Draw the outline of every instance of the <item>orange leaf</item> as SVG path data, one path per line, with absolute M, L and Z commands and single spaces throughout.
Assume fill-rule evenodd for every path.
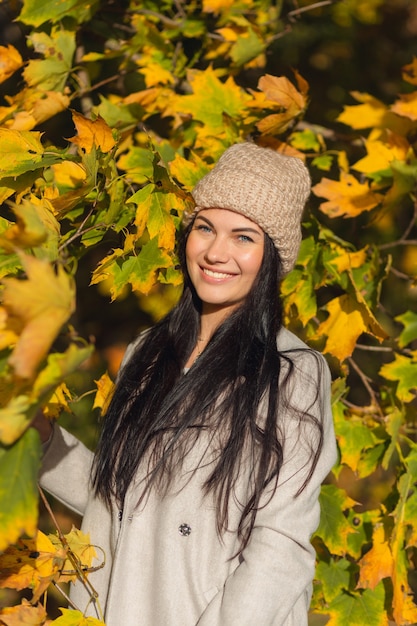
M 383 578 L 392 577 L 394 562 L 392 553 L 388 543 L 385 539 L 385 532 L 382 524 L 374 528 L 373 537 L 373 547 L 359 560 L 360 571 L 360 575 L 357 587 L 374 589 Z
M 331 217 L 356 217 L 365 211 L 369 211 L 378 205 L 383 199 L 382 195 L 374 192 L 370 189 L 368 182 L 360 183 L 353 175 L 341 172 L 340 181 L 336 181 L 326 178 L 322 178 L 322 180 L 312 188 L 313 194 L 329 199 L 320 205 L 320 210 Z
M 417 92 L 413 92 L 415 93 L 401 95 L 399 99 L 391 106 L 391 111 L 401 116 L 406 117 L 414 121 L 417 120 Z
M 40 626 L 44 624 L 47 616 L 45 608 L 39 604 L 33 606 L 29 601 L 24 598 L 21 604 L 16 606 L 3 608 L 0 612 L 0 623 L 6 626 Z
M 8 47 L 0 46 L 0 83 L 2 83 L 8 79 L 18 69 L 23 66 L 23 60 L 20 54 L 17 49 L 13 46 L 9 44 Z
M 13 278 L 3 279 L 4 287 L 3 304 L 8 313 L 10 326 L 22 330 L 9 362 L 14 367 L 16 375 L 22 378 L 30 378 L 36 373 L 36 369 L 47 353 L 61 328 L 70 316 L 74 309 L 74 300 L 75 292 L 72 278 L 60 267 L 56 273 L 51 265 L 34 257 L 21 254 L 21 260 L 27 275 L 26 279 L 20 280 Z
M 33 593 L 32 602 L 36 602 L 49 585 L 57 576 L 65 561 L 67 551 L 61 546 L 55 547 L 49 538 L 39 530 L 34 539 L 20 539 L 17 544 L 6 549 L 0 556 L 0 588 L 9 588 L 19 590 L 30 588 Z
M 417 85 L 417 57 L 413 57 L 413 61 L 409 64 L 405 65 L 402 69 L 402 76 L 405 81 L 411 84 L 416 85 Z
M 111 129 L 107 124 L 100 116 L 94 121 L 86 118 L 74 110 L 72 113 L 73 121 L 76 127 L 78 134 L 68 140 L 84 149 L 88 153 L 92 151 L 93 147 L 99 148 L 105 153 L 110 151 L 116 143 L 113 137 Z
M 258 88 L 265 93 L 267 99 L 276 103 L 285 110 L 290 111 L 295 116 L 305 109 L 307 103 L 304 95 L 298 91 L 294 85 L 285 77 L 276 77 L 268 74 L 261 77 L 258 83 Z M 304 83 L 302 88 L 305 88 Z

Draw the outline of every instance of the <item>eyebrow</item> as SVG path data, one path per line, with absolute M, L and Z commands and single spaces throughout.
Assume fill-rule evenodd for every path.
M 235 228 L 230 231 L 234 233 L 239 232 L 249 232 L 261 236 L 262 234 L 259 230 L 254 228 L 242 226 L 242 227 Z M 207 218 L 203 216 L 197 214 L 196 218 L 194 219 L 199 219 L 204 221 L 210 226 L 214 228 L 214 224 Z

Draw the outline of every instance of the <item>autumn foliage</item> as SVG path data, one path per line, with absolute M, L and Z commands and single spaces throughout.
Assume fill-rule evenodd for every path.
M 50 585 L 78 577 L 88 586 L 88 568 L 99 567 L 103 557 L 78 530 L 47 536 L 38 530 L 38 491 L 36 478 L 42 452 L 37 432 L 29 426 L 41 407 L 52 420 L 70 409 L 72 393 L 66 382 L 82 364 L 88 369 L 94 347 L 73 328 L 79 261 L 94 248 L 98 256 L 90 284 L 104 286 L 112 302 L 129 290 L 159 297 L 159 285 L 181 286 L 174 248 L 182 213 L 190 203 L 190 189 L 229 145 L 248 138 L 304 160 L 312 173 L 313 193 L 304 221 L 304 237 L 296 267 L 281 285 L 286 325 L 326 356 L 333 372 L 333 407 L 341 459 L 321 494 L 322 519 L 314 540 L 318 559 L 312 611 L 329 616 L 329 626 L 375 626 L 416 624 L 417 610 L 409 578 L 417 546 L 417 445 L 414 438 L 417 379 L 417 315 L 410 306 L 417 273 L 415 242 L 417 160 L 414 147 L 417 128 L 417 58 L 402 68 L 404 91 L 391 103 L 383 103 L 370 94 L 354 92 L 337 119 L 344 127 L 344 139 L 308 123 L 309 85 L 296 69 L 278 77 L 264 72 L 268 45 L 283 28 L 278 3 L 255 0 L 208 0 L 192 3 L 129 0 L 114 16 L 114 5 L 97 0 L 87 3 L 65 0 L 59 3 L 24 0 L 18 19 L 27 29 L 27 57 L 12 45 L 0 47 L 0 83 L 17 85 L 0 108 L 0 296 L 0 588 L 31 589 L 32 599 L 0 611 L 0 625 L 47 623 L 43 599 Z M 99 624 L 72 606 L 51 623 L 61 626 Z M 66 129 L 53 141 L 42 125 L 59 114 L 66 114 Z M 105 373 L 96 384 L 94 406 L 101 408 L 112 382 Z M 260 77 L 253 86 L 242 86 L 241 72 L 254 68 Z M 361 485 L 381 481 L 378 498 L 366 498 Z

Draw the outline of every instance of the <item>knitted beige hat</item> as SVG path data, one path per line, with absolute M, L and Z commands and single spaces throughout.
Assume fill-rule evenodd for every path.
M 311 182 L 307 168 L 300 159 L 284 155 L 268 148 L 263 148 L 252 143 L 246 142 L 234 145 L 225 151 L 213 169 L 197 183 L 192 193 L 196 206 L 193 212 L 185 216 L 187 221 L 200 210 L 206 208 L 224 208 L 240 213 L 257 223 L 271 238 L 280 255 L 284 275 L 294 267 L 301 240 L 301 217 L 307 199 L 310 193 Z

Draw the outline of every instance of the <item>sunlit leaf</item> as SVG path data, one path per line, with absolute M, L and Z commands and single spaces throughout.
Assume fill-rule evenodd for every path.
M 389 169 L 393 160 L 398 160 L 405 161 L 409 148 L 409 143 L 405 138 L 393 133 L 387 133 L 387 137 L 381 138 L 381 132 L 370 133 L 369 139 L 365 140 L 365 147 L 367 152 L 367 156 L 359 160 L 353 165 L 353 169 L 368 174 Z
M 386 539 L 384 527 L 381 523 L 374 530 L 371 549 L 359 560 L 360 572 L 359 580 L 357 586 L 359 588 L 368 588 L 373 590 L 383 578 L 391 577 L 394 565 L 393 556 L 389 544 Z
M 329 605 L 326 611 L 331 617 L 326 626 L 340 626 L 344 624 L 351 626 L 387 626 L 389 624 L 384 605 L 385 601 L 385 594 L 382 582 L 375 589 L 354 593 L 345 592 L 338 595 Z
M 40 604 L 33 606 L 27 599 L 23 598 L 21 604 L 14 606 L 4 608 L 0 610 L 0 623 L 6 626 L 41 626 L 45 623 L 47 616 L 45 608 Z
M 331 217 L 336 217 L 340 216 L 352 218 L 356 217 L 365 211 L 369 211 L 376 207 L 383 199 L 382 195 L 371 190 L 367 182 L 360 183 L 353 175 L 341 172 L 339 181 L 323 178 L 320 183 L 313 186 L 312 190 L 315 195 L 326 198 L 328 202 L 323 202 L 320 206 L 320 210 L 327 215 Z
M 87 118 L 75 111 L 72 111 L 73 120 L 77 131 L 77 135 L 71 138 L 70 141 L 86 151 L 88 153 L 92 151 L 93 147 L 100 148 L 103 153 L 109 152 L 114 147 L 116 143 L 111 130 L 104 120 L 99 117 L 94 120 L 87 119 Z
M 56 273 L 51 265 L 34 257 L 26 256 L 22 258 L 28 278 L 20 280 L 12 278 L 3 279 L 4 286 L 3 302 L 12 320 L 21 327 L 21 331 L 17 344 L 9 361 L 14 368 L 16 376 L 23 378 L 32 378 L 39 364 L 44 358 L 60 330 L 71 314 L 74 308 L 74 286 L 71 277 L 60 267 Z
M 354 350 L 357 340 L 361 334 L 365 332 L 370 334 L 381 340 L 385 338 L 386 334 L 377 321 L 370 310 L 365 303 L 356 301 L 347 293 L 331 300 L 325 307 L 329 315 L 327 319 L 321 323 L 317 330 L 317 336 L 326 335 L 327 339 L 324 350 L 342 360 L 350 356 Z
M 43 146 L 40 140 L 41 133 L 35 132 L 11 130 L 0 127 L 0 177 L 7 176 L 17 176 L 31 170 L 41 167 L 44 150 Z
M 391 106 L 391 110 L 398 115 L 406 117 L 414 121 L 417 120 L 417 92 L 412 93 L 400 95 L 399 99 Z
M 44 592 L 52 581 L 57 579 L 60 570 L 65 562 L 66 551 L 61 545 L 55 546 L 48 537 L 39 530 L 34 538 L 21 538 L 15 546 L 10 546 L 0 556 L 0 587 L 21 590 L 25 588 L 31 588 L 33 595 L 32 601 L 36 602 Z
M 323 587 L 323 591 L 326 602 L 328 603 L 338 596 L 344 590 L 348 590 L 350 587 L 350 582 L 351 574 L 349 570 L 351 569 L 352 565 L 348 560 L 342 558 L 340 559 L 331 559 L 330 563 L 322 561 L 316 566 L 316 579 L 319 580 Z
M 57 582 L 64 582 L 75 581 L 77 577 L 77 573 L 75 565 L 87 574 L 89 569 L 92 565 L 93 561 L 97 555 L 97 551 L 90 541 L 90 536 L 73 526 L 70 532 L 64 535 L 62 542 L 58 535 L 49 534 L 48 538 L 59 555 L 64 554 L 65 562 L 61 563 L 59 576 L 56 577 Z
M 383 127 L 388 113 L 388 108 L 381 101 L 366 93 L 352 92 L 352 96 L 358 101 L 362 103 L 358 105 L 345 106 L 343 112 L 338 116 L 337 121 L 345 124 L 354 129 L 361 129 L 377 127 Z
M 31 536 L 35 535 L 38 516 L 38 494 L 36 480 L 40 462 L 40 446 L 38 433 L 30 428 L 15 444 L 8 448 L 0 447 L 0 551 L 5 550 L 7 546 L 17 541 L 20 536 L 24 534 Z
M 104 622 L 96 618 L 92 617 L 85 617 L 80 611 L 61 608 L 62 616 L 57 618 L 52 622 L 51 621 L 51 626 L 105 626 Z
M 405 65 L 402 69 L 402 76 L 404 80 L 413 85 L 417 85 L 417 57 L 413 57 L 412 63 Z
M 57 93 L 53 91 L 47 91 L 35 101 L 33 105 L 29 103 L 28 110 L 20 111 L 15 115 L 12 122 L 8 124 L 8 127 L 15 130 L 26 131 L 31 130 L 40 124 L 48 120 L 59 113 L 65 110 L 69 107 L 70 101 L 69 97 L 65 94 Z
M 50 91 L 54 90 L 62 92 L 72 65 L 72 61 L 75 50 L 75 36 L 73 31 L 69 31 L 58 28 L 53 28 L 50 35 L 44 32 L 32 32 L 29 38 L 36 52 L 43 55 L 45 59 L 31 59 L 26 66 L 23 73 L 25 80 L 30 87 L 35 87 L 42 91 Z
M 37 27 L 48 21 L 56 23 L 67 17 L 74 17 L 79 24 L 91 17 L 97 5 L 97 0 L 92 0 L 92 2 L 86 3 L 81 0 L 62 0 L 59 2 L 52 0 L 25 0 L 19 18 L 23 23 Z
M 334 554 L 343 556 L 346 552 L 348 536 L 356 531 L 355 530 L 344 515 L 344 511 L 354 506 L 356 502 L 340 489 L 333 485 L 323 485 L 320 498 L 321 510 L 321 517 L 319 526 L 315 534 L 322 539 L 330 551 Z
M 0 46 L 0 84 L 12 76 L 18 68 L 19 69 L 23 64 L 23 60 L 18 50 L 12 45 L 8 43 L 8 47 Z
M 102 411 L 107 405 L 109 400 L 114 389 L 114 384 L 106 371 L 99 379 L 95 381 L 97 386 L 97 390 L 94 401 L 93 408 L 98 408 Z
M 385 363 L 380 370 L 380 375 L 387 379 L 398 383 L 396 393 L 399 399 L 407 403 L 415 400 L 417 389 L 417 351 L 412 351 L 409 356 L 398 354 L 395 355 L 395 359 L 389 363 Z

